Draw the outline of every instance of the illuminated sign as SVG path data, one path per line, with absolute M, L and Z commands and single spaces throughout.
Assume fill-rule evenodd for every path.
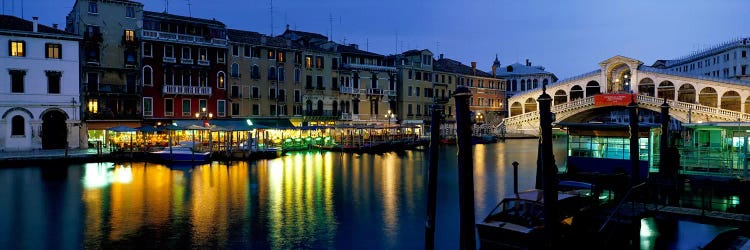
M 636 98 L 635 94 L 600 94 L 594 96 L 594 102 L 595 106 L 627 106 L 630 102 Z

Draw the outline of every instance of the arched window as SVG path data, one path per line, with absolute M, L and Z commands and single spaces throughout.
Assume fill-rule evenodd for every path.
M 237 63 L 233 63 L 231 66 L 231 76 L 234 77 L 238 77 L 240 76 L 239 71 L 239 65 Z
M 300 69 L 296 67 L 295 66 L 294 73 L 294 82 L 300 82 Z
M 17 115 L 12 118 L 12 124 L 11 135 L 14 136 L 25 136 L 25 121 L 23 117 L 19 115 Z
M 268 79 L 271 80 L 275 80 L 277 79 L 276 68 L 274 67 L 270 67 L 268 71 Z
M 306 103 L 306 114 L 308 115 L 312 115 L 312 113 L 313 105 L 311 100 L 307 100 Z
M 221 89 L 225 89 L 225 73 L 221 71 L 217 73 L 217 88 Z
M 324 105 L 322 100 L 318 100 L 317 105 L 317 115 L 323 115 L 323 107 Z
M 143 73 L 142 77 L 143 81 L 143 85 L 152 86 L 153 84 L 153 69 L 148 65 L 147 65 L 143 67 Z
M 279 67 L 278 70 L 278 80 L 281 81 L 285 81 L 285 71 L 283 67 Z
M 251 78 L 254 79 L 260 79 L 259 70 L 259 69 L 258 65 L 253 65 L 251 71 Z

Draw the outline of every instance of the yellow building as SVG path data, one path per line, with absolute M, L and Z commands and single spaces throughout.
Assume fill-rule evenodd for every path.
M 472 95 L 470 99 L 470 110 L 472 113 L 472 119 L 476 122 L 496 125 L 500 123 L 506 112 L 505 101 L 505 85 L 502 79 L 497 79 L 492 74 L 476 69 L 476 62 L 472 62 L 470 67 L 452 59 L 445 58 L 441 55 L 437 61 L 435 61 L 434 69 L 441 81 L 444 74 L 448 82 L 449 95 L 454 90 L 456 85 L 467 86 L 470 90 Z M 454 112 L 454 108 L 450 106 L 446 108 L 446 114 L 451 116 Z M 455 85 L 451 83 L 451 79 L 455 79 Z

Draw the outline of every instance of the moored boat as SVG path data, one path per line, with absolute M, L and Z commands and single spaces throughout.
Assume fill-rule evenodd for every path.
M 195 151 L 192 147 L 178 146 L 173 146 L 171 147 L 166 147 L 161 150 L 150 152 L 148 153 L 156 159 L 161 161 L 184 162 L 205 162 L 210 160 L 210 152 L 203 152 Z

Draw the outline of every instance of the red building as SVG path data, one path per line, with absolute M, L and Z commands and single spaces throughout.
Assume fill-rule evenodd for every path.
M 215 20 L 201 19 L 163 13 L 144 11 L 142 35 L 143 41 L 141 48 L 142 63 L 141 70 L 143 82 L 143 108 L 144 124 L 169 123 L 173 120 L 186 119 L 196 119 L 196 113 L 200 113 L 205 108 L 203 115 L 211 114 L 213 118 L 227 117 L 227 84 L 226 80 L 227 64 L 227 47 L 226 26 L 221 22 Z

